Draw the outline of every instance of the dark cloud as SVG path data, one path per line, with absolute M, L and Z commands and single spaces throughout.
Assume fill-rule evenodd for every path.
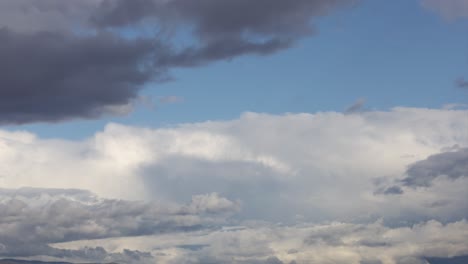
M 191 25 L 198 37 L 205 39 L 222 39 L 233 36 L 240 37 L 244 34 L 249 34 L 265 37 L 271 36 L 282 37 L 289 36 L 293 37 L 308 34 L 312 31 L 310 23 L 312 18 L 326 14 L 337 7 L 355 2 L 347 0 L 294 0 L 290 1 L 276 0 L 260 0 L 256 1 L 242 0 L 201 0 L 197 1 L 183 0 L 162 1 L 158 0 L 139 0 L 135 1 L 117 0 L 104 0 L 99 10 L 93 14 L 91 21 L 100 27 L 117 27 L 133 25 L 146 19 L 156 19 L 176 24 L 185 23 Z
M 434 257 L 425 259 L 431 264 L 464 264 L 468 263 L 468 256 L 456 256 L 458 257 L 444 258 L 438 258 Z
M 359 99 L 345 110 L 345 113 L 348 114 L 357 113 L 363 111 L 365 104 L 365 99 L 361 99 L 363 98 Z
M 112 113 L 112 106 L 126 105 L 136 96 L 140 86 L 155 76 L 157 70 L 152 59 L 155 47 L 151 42 L 143 40 L 127 41 L 110 34 L 102 34 L 86 37 L 79 37 L 57 33 L 50 33 L 44 32 L 32 34 L 24 34 L 13 32 L 5 28 L 0 30 L 0 123 L 24 123 L 36 121 L 57 121 L 75 117 L 94 118 L 107 113 Z
M 425 260 L 421 258 L 417 257 L 403 257 L 399 259 L 398 259 L 396 263 L 399 264 L 427 264 Z
M 96 261 L 122 259 L 135 259 L 137 264 L 140 258 L 151 258 L 147 253 L 127 251 L 113 255 L 100 248 L 90 248 L 78 250 L 66 250 L 54 248 L 48 244 L 80 240 L 147 235 L 162 233 L 197 230 L 222 222 L 226 215 L 237 210 L 238 205 L 215 194 L 193 196 L 191 204 L 180 206 L 162 206 L 157 204 L 106 199 L 99 198 L 86 191 L 72 190 L 22 189 L 18 190 L 0 190 L 0 257 L 29 257 L 42 255 L 62 258 L 90 260 Z
M 87 247 L 75 250 L 59 249 L 48 246 L 42 246 L 40 255 L 52 257 L 59 259 L 79 259 L 93 261 L 98 261 L 101 263 L 118 263 L 141 264 L 147 264 L 154 263 L 154 260 L 151 254 L 147 252 L 136 251 L 125 249 L 121 252 L 115 253 L 109 252 L 101 247 L 94 247 L 96 248 Z M 0 264 L 21 264 L 19 263 L 28 264 L 73 264 L 70 262 L 49 262 L 33 261 L 9 259 L 7 260 L 0 260 Z
M 158 0 L 97 0 L 69 1 L 47 0 L 42 1 L 6 0 L 0 3 L 0 55 L 0 124 L 17 124 L 40 121 L 59 121 L 74 118 L 96 118 L 105 114 L 122 114 L 130 109 L 121 109 L 137 97 L 138 92 L 148 81 L 165 79 L 167 71 L 174 67 L 191 67 L 246 54 L 267 55 L 289 47 L 298 39 L 314 32 L 311 22 L 314 18 L 327 14 L 337 8 L 356 1 L 352 0 L 296 0 L 292 1 L 274 0 L 249 1 L 245 0 L 203 0 L 199 1 L 177 0 L 164 1 Z M 191 28 L 192 43 L 181 47 L 166 32 L 176 32 Z M 139 30 L 142 24 L 162 34 L 146 34 Z M 124 33 L 129 27 L 137 36 L 130 37 Z
M 395 195 L 402 194 L 403 192 L 402 188 L 398 186 L 392 186 L 388 188 L 383 191 L 383 194 L 390 195 Z
M 379 260 L 374 260 L 375 259 L 371 260 L 364 260 L 360 261 L 360 264 L 381 264 L 383 263 Z
M 455 151 L 441 153 L 429 156 L 427 159 L 413 163 L 407 170 L 407 177 L 402 180 L 402 182 L 405 186 L 414 187 L 426 187 L 431 186 L 433 180 L 441 176 L 445 176 L 453 180 L 463 177 L 468 177 L 468 148 L 462 148 Z

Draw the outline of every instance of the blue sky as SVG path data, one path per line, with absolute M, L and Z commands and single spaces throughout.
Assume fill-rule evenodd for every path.
M 11 130 L 24 129 L 33 131 L 44 137 L 84 138 L 101 129 L 109 121 L 130 124 L 157 127 L 208 120 L 225 120 L 235 118 L 245 111 L 272 113 L 277 114 L 291 112 L 343 111 L 358 100 L 365 100 L 365 109 L 385 110 L 397 106 L 439 108 L 447 104 L 468 102 L 468 94 L 455 86 L 455 80 L 468 74 L 468 36 L 467 21 L 462 19 L 454 20 L 445 19 L 431 10 L 423 8 L 420 2 L 403 0 L 391 1 L 377 0 L 363 2 L 350 9 L 342 10 L 326 17 L 316 18 L 317 33 L 295 44 L 293 48 L 269 56 L 247 55 L 194 68 L 180 68 L 169 71 L 173 80 L 163 83 L 147 84 L 141 95 L 153 98 L 158 107 L 152 108 L 139 106 L 134 112 L 122 117 L 51 124 L 47 123 L 19 126 L 9 126 Z M 179 97 L 181 101 L 171 104 L 159 104 L 159 99 L 169 96 Z

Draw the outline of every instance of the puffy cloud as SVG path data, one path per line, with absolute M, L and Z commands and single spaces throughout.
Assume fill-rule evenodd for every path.
M 246 1 L 221 1 L 151 0 L 126 1 L 118 0 L 95 0 L 73 1 L 49 0 L 38 1 L 22 0 L 5 0 L 0 3 L 0 75 L 0 103 L 1 107 L 0 124 L 13 124 L 43 121 L 53 122 L 77 118 L 96 118 L 106 114 L 125 114 L 132 109 L 127 107 L 138 96 L 138 92 L 149 82 L 168 80 L 167 71 L 174 67 L 189 67 L 246 54 L 266 55 L 289 47 L 297 40 L 311 33 L 311 21 L 355 0 L 350 0 Z M 180 47 L 174 43 L 174 34 L 191 30 L 190 44 Z
M 113 255 L 100 247 L 71 250 L 53 248 L 48 244 L 88 239 L 149 235 L 157 233 L 167 233 L 202 229 L 223 223 L 226 216 L 239 210 L 239 205 L 215 194 L 211 194 L 194 196 L 192 202 L 186 205 L 162 204 L 106 199 L 100 198 L 87 191 L 75 190 L 45 189 L 37 189 L 26 188 L 22 189 L 0 189 L 0 256 L 13 257 L 29 257 L 41 255 L 45 255 L 50 257 L 99 261 L 106 261 L 132 256 L 136 260 L 141 257 L 151 258 L 150 254 L 141 254 L 137 252 L 127 251 Z
M 58 188 L 67 190 L 34 189 L 2 190 L 0 196 L 2 225 L 0 237 L 8 238 L 2 249 L 17 250 L 16 256 L 42 254 L 69 259 L 92 259 L 83 253 L 102 256 L 94 259 L 117 259 L 137 255 L 143 260 L 148 252 L 161 263 L 230 263 L 233 259 L 239 263 L 302 262 L 312 259 L 319 263 L 373 263 L 394 264 L 431 258 L 467 255 L 466 220 L 468 209 L 466 194 L 468 183 L 463 162 L 468 142 L 467 110 L 396 108 L 389 111 L 366 111 L 350 115 L 332 112 L 277 115 L 246 113 L 236 120 L 196 123 L 153 129 L 110 124 L 102 131 L 87 139 L 76 141 L 40 138 L 30 133 L 0 131 L 0 163 L 10 165 L 0 167 L 0 185 L 9 188 L 27 186 L 39 188 Z M 422 188 L 404 185 L 404 178 L 421 179 L 430 184 Z M 38 247 L 15 247 L 25 242 Z M 73 190 L 69 188 L 85 189 L 92 192 Z
M 318 221 L 338 219 L 347 220 L 362 220 L 383 217 L 389 222 L 410 221 L 433 218 L 443 221 L 456 220 L 467 215 L 465 197 L 468 179 L 464 177 L 455 178 L 439 177 L 432 179 L 432 185 L 421 190 L 403 186 L 387 189 L 409 175 L 411 164 L 425 164 L 428 157 L 457 144 L 462 148 L 468 145 L 466 110 L 448 110 L 397 108 L 387 112 L 368 111 L 352 115 L 331 112 L 327 113 L 274 115 L 247 113 L 235 120 L 186 124 L 170 128 L 150 129 L 110 124 L 101 132 L 83 141 L 45 140 L 25 132 L 0 132 L 0 159 L 2 163 L 13 165 L 0 168 L 0 184 L 9 188 L 19 188 L 25 186 L 55 188 L 76 188 L 89 190 L 102 196 L 112 198 L 158 200 L 183 203 L 196 195 L 216 192 L 232 201 L 240 201 L 244 208 L 236 217 L 288 222 L 303 219 Z M 216 207 L 207 197 L 199 203 Z M 390 193 L 401 195 L 381 195 L 385 190 Z M 462 163 L 457 170 L 465 169 Z M 428 169 L 437 169 L 423 165 Z

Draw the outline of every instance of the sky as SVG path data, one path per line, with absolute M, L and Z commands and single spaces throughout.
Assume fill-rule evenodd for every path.
M 415 264 L 460 263 L 468 258 L 468 0 L 131 0 L 4 0 L 0 2 L 0 200 L 0 257 L 44 261 L 144 263 L 222 263 Z

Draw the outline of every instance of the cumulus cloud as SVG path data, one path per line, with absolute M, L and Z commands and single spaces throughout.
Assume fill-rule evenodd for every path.
M 461 149 L 468 145 L 466 110 L 449 110 L 397 108 L 387 112 L 368 111 L 352 115 L 331 112 L 327 113 L 274 115 L 247 113 L 235 120 L 186 124 L 168 128 L 152 129 L 110 124 L 102 131 L 83 141 L 70 141 L 54 139 L 45 140 L 26 132 L 0 132 L 0 162 L 11 166 L 0 167 L 0 183 L 7 188 L 19 188 L 25 186 L 55 188 L 77 188 L 91 191 L 105 197 L 121 199 L 156 200 L 183 203 L 196 195 L 216 192 L 232 201 L 241 201 L 243 210 L 235 217 L 289 222 L 304 219 L 315 221 L 340 219 L 345 220 L 374 219 L 382 216 L 388 221 L 412 221 L 435 218 L 440 221 L 456 220 L 466 216 L 467 206 L 465 199 L 468 177 L 422 177 L 433 182 L 428 188 L 420 190 L 403 186 L 387 189 L 405 177 L 414 174 L 436 175 L 442 167 L 429 166 L 424 160 L 432 161 L 434 154 L 438 163 L 442 158 L 463 155 L 462 150 L 439 157 L 441 150 L 458 144 Z M 463 162 L 452 172 L 463 173 Z M 385 191 L 399 195 L 381 195 Z M 454 163 L 448 160 L 446 166 L 450 167 Z M 199 201 L 209 204 L 209 200 Z
M 311 25 L 314 19 L 347 5 L 354 0 L 245 1 L 221 1 L 151 0 L 126 1 L 118 0 L 95 0 L 73 1 L 47 0 L 41 1 L 19 0 L 5 0 L 0 3 L 0 77 L 0 103 L 1 107 L 0 124 L 17 124 L 41 121 L 55 122 L 75 118 L 96 118 L 106 114 L 122 114 L 121 106 L 125 106 L 138 96 L 138 92 L 149 82 L 168 80 L 168 70 L 174 67 L 190 67 L 247 54 L 266 55 L 289 47 L 297 40 L 314 32 Z M 174 34 L 190 31 L 190 44 L 181 47 L 174 39 Z
M 145 260 L 147 252 L 160 263 L 230 263 L 233 257 L 238 263 L 303 262 L 311 258 L 320 263 L 371 263 L 397 264 L 432 257 L 448 257 L 466 255 L 466 192 L 468 185 L 465 162 L 468 143 L 467 110 L 396 108 L 389 111 L 365 111 L 351 115 L 333 112 L 276 115 L 247 113 L 235 120 L 194 123 L 154 129 L 111 124 L 90 138 L 76 141 L 40 138 L 28 132 L 0 131 L 0 163 L 10 165 L 0 167 L 0 185 L 6 188 L 0 192 L 1 221 L 0 236 L 4 249 L 13 250 L 17 256 L 43 252 L 49 256 L 86 259 L 83 250 L 112 259 L 124 258 L 134 254 Z M 24 248 L 15 246 L 26 242 L 39 247 Z M 16 189 L 23 186 L 29 186 L 37 189 Z
M 54 243 L 65 242 L 88 239 L 149 235 L 157 233 L 165 233 L 198 230 L 223 223 L 227 216 L 239 210 L 239 205 L 216 194 L 197 195 L 193 197 L 192 202 L 186 205 L 150 203 L 100 198 L 87 191 L 77 190 L 45 189 L 24 188 L 22 189 L 0 189 L 0 256 L 9 257 L 30 257 L 43 255 L 51 257 L 82 260 L 107 261 L 133 256 L 137 264 L 139 258 L 152 258 L 148 253 L 124 250 L 120 253 L 112 254 L 100 247 L 85 248 L 74 250 L 57 249 L 48 245 Z
M 454 180 L 463 177 L 468 177 L 468 148 L 463 148 L 455 151 L 446 152 L 429 156 L 428 158 L 410 165 L 407 171 L 407 177 L 403 179 L 404 185 L 413 187 L 424 186 L 430 186 L 435 178 L 445 176 Z

